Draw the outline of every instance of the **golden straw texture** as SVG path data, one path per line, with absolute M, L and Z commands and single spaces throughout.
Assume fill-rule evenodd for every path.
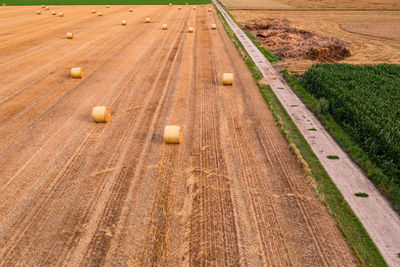
M 178 144 L 182 142 L 182 127 L 169 125 L 170 126 L 166 126 L 164 130 L 164 142 L 167 144 Z
M 111 121 L 111 115 L 110 108 L 107 106 L 94 106 L 92 110 L 92 118 L 94 122 L 107 122 Z
M 233 73 L 223 73 L 223 85 L 233 85 L 233 77 L 234 79 Z
M 76 68 L 71 68 L 71 77 L 74 78 L 83 78 L 83 69 L 79 67 L 74 67 Z

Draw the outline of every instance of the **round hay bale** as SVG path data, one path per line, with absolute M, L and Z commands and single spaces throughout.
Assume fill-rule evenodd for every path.
M 172 3 L 169 3 L 169 6 L 172 6 Z
M 216 30 L 216 24 L 211 24 L 211 28 L 212 30 Z
M 49 10 L 49 7 L 47 6 L 46 5 L 45 10 Z
M 76 68 L 71 68 L 71 77 L 74 78 L 83 78 L 84 73 L 82 68 L 78 67 L 74 67 Z
M 37 15 L 41 15 L 41 11 L 39 10 L 37 10 L 36 13 Z
M 56 11 L 52 11 L 51 15 L 52 13 L 52 15 L 56 15 Z
M 211 12 L 213 10 L 210 8 L 208 8 L 208 12 Z
M 110 108 L 107 106 L 96 106 L 92 108 L 92 113 L 91 113 L 93 121 L 99 123 L 103 123 L 111 121 L 111 115 Z
M 150 18 L 146 18 L 145 21 L 145 23 L 150 23 Z
M 196 10 L 197 9 L 195 5 L 193 8 L 193 10 Z
M 67 38 L 68 39 L 73 39 L 73 33 L 71 32 L 69 32 L 66 34 Z
M 162 30 L 167 30 L 167 24 L 162 24 Z
M 4 3 L 2 3 L 2 6 L 6 6 L 6 4 Z
M 233 80 L 234 76 L 233 73 L 223 73 L 223 83 L 224 87 L 226 85 L 233 85 Z
M 194 32 L 194 28 L 193 27 L 189 27 L 188 30 L 189 33 L 193 33 Z
M 179 7 L 178 6 L 178 10 L 181 10 L 183 8 Z
M 103 13 L 102 12 L 98 12 L 98 16 L 103 16 Z
M 121 23 L 121 25 L 126 26 L 127 25 L 127 21 L 126 20 L 122 20 Z
M 95 14 L 96 12 L 95 8 L 94 10 L 93 8 L 91 11 L 92 14 Z
M 42 5 L 42 8 L 45 8 L 45 5 Z
M 169 144 L 180 144 L 182 141 L 182 127 L 178 126 L 177 126 L 167 125 L 169 126 L 165 126 L 164 133 L 164 143 Z
M 64 13 L 60 12 L 59 15 L 59 17 L 64 17 Z
M 133 12 L 133 9 L 131 8 L 130 7 L 129 12 Z
M 108 5 L 106 5 L 106 8 L 110 8 L 110 6 Z
M 186 5 L 188 5 L 187 1 L 185 4 Z

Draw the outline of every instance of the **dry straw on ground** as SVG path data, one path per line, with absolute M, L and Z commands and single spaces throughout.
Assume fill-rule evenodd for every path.
M 233 73 L 223 73 L 223 85 L 233 85 L 233 80 L 234 76 Z
M 166 126 L 164 130 L 164 142 L 167 144 L 178 144 L 182 142 L 182 127 L 169 125 L 170 126 Z
M 71 68 L 71 77 L 74 78 L 83 78 L 83 73 L 84 73 L 82 68 L 78 67 L 74 67 L 76 68 Z
M 92 118 L 94 122 L 107 122 L 111 121 L 111 115 L 110 108 L 107 106 L 94 106 L 92 110 Z

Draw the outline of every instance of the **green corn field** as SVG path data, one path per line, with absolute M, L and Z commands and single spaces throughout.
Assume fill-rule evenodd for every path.
M 369 156 L 372 161 L 383 170 L 385 174 L 391 178 L 396 185 L 400 188 L 400 71 L 400 66 L 385 64 L 373 66 L 360 66 L 345 64 L 319 64 L 313 66 L 303 75 L 302 80 L 305 89 L 319 99 L 324 99 L 325 108 L 332 116 Z

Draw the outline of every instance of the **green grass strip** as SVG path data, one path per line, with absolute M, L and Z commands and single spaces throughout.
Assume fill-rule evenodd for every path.
M 330 159 L 339 159 L 339 156 L 335 155 L 328 155 L 327 158 Z
M 223 22 L 225 30 L 232 41 L 241 52 L 245 61 L 249 68 L 265 100 L 272 112 L 276 120 L 288 142 L 295 145 L 300 152 L 301 156 L 307 163 L 316 186 L 315 191 L 316 195 L 327 208 L 332 217 L 336 219 L 339 227 L 358 258 L 363 266 L 388 266 L 374 243 L 357 217 L 351 209 L 336 186 L 333 182 L 304 138 L 270 87 L 270 86 L 258 83 L 262 76 L 252 60 L 249 56 L 240 42 L 232 31 L 222 15 L 217 8 L 217 11 Z
M 365 198 L 370 196 L 366 193 L 361 192 L 359 193 L 355 193 L 354 195 L 358 197 L 365 197 Z

